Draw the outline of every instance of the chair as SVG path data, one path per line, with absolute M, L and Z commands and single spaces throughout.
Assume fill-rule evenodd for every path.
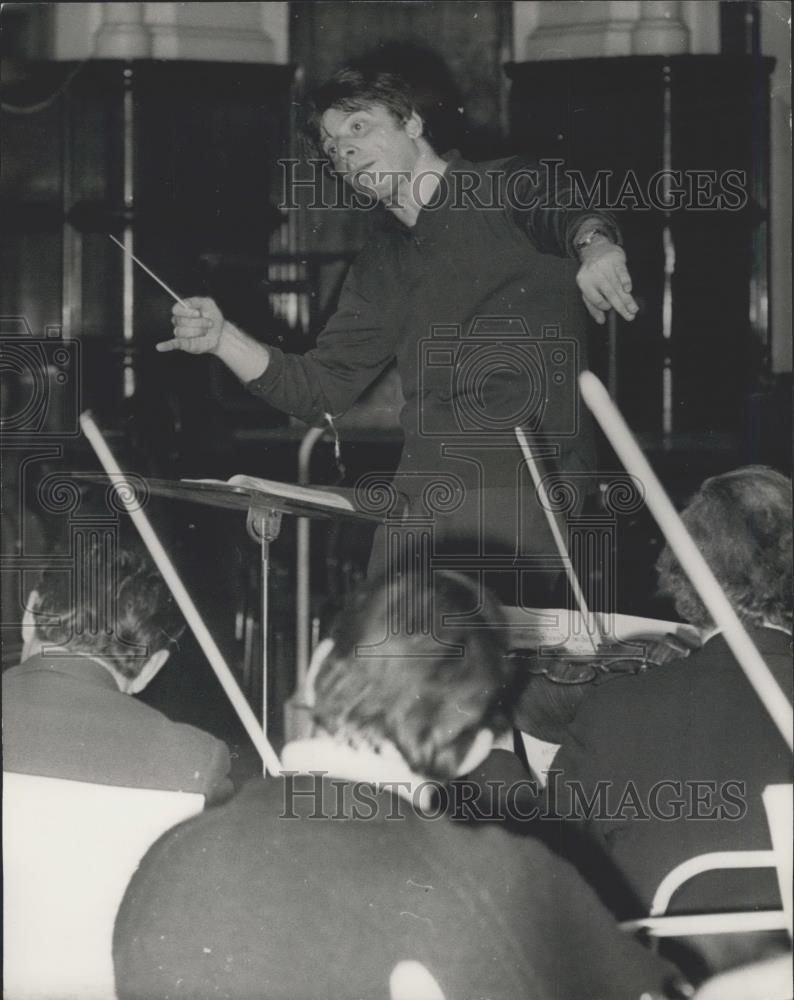
M 4 935 L 4 995 L 11 1000 L 106 1000 L 115 996 L 112 957 L 112 937 L 115 918 L 126 887 L 145 851 L 166 830 L 203 809 L 204 797 L 199 794 L 99 785 L 47 777 L 3 772 Z
M 767 815 L 775 858 L 779 885 L 788 934 L 792 937 L 792 865 L 794 849 L 794 786 L 784 784 L 768 785 L 761 794 Z
M 621 928 L 628 931 L 641 931 L 656 937 L 670 937 L 786 930 L 791 938 L 792 929 L 792 831 L 794 827 L 792 785 L 768 785 L 762 794 L 773 845 L 769 850 L 712 852 L 693 857 L 675 867 L 660 883 L 651 905 L 649 917 L 620 923 Z M 783 905 L 781 909 L 683 915 L 667 915 L 666 911 L 674 894 L 689 879 L 708 871 L 771 867 L 776 868 Z

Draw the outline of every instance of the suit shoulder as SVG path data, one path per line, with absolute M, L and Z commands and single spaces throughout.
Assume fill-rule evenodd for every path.
M 132 697 L 125 696 L 128 706 L 130 716 L 140 728 L 141 741 L 160 748 L 167 747 L 172 761 L 182 760 L 195 765 L 195 770 L 202 771 L 212 762 L 217 762 L 216 766 L 224 766 L 228 771 L 229 761 L 229 752 L 226 744 L 215 736 L 189 723 L 175 722 L 158 710 Z
M 156 717 L 156 724 L 169 734 L 169 740 L 191 754 L 200 753 L 207 757 L 213 757 L 219 754 L 228 755 L 228 749 L 225 743 L 208 732 L 188 723 L 173 721 L 159 711 L 148 706 L 141 706 L 147 708 L 154 716 L 149 716 L 154 723 Z

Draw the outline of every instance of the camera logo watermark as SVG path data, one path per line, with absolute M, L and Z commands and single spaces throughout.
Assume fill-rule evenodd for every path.
M 483 316 L 475 318 L 465 330 L 458 325 L 433 325 L 429 336 L 418 342 L 417 428 L 420 435 L 445 439 L 481 437 L 500 438 L 515 446 L 515 426 L 521 426 L 531 432 L 565 438 L 575 435 L 579 427 L 577 374 L 579 365 L 577 341 L 562 336 L 558 325 L 544 325 L 537 333 L 530 330 L 523 316 Z M 553 392 L 556 402 L 565 400 L 565 407 L 555 406 L 553 425 L 548 425 L 549 399 Z
M 1 625 L 5 642 L 18 643 L 26 611 L 31 612 L 46 655 L 65 655 L 104 636 L 113 637 L 126 656 L 146 658 L 147 650 L 123 639 L 117 597 L 121 571 L 118 563 L 120 515 L 127 510 L 118 491 L 133 489 L 135 502 L 142 506 L 148 501 L 148 490 L 142 477 L 127 475 L 124 483 L 115 483 L 93 472 L 76 472 L 65 466 L 65 456 L 73 460 L 73 450 L 80 435 L 79 416 L 83 408 L 82 347 L 78 339 L 63 338 L 61 325 L 46 325 L 42 335 L 35 335 L 26 316 L 0 316 L 0 380 L 2 384 L 2 408 L 0 412 L 0 441 L 3 449 L 4 539 Z M 59 614 L 41 613 L 29 605 L 30 595 L 45 573 L 58 599 Z
M 0 439 L 6 444 L 10 439 L 34 436 L 38 439 L 46 436 L 58 439 L 76 437 L 80 432 L 78 422 L 82 389 L 80 346 L 79 340 L 63 339 L 61 326 L 55 325 L 46 326 L 43 337 L 35 337 L 26 319 L 20 315 L 0 318 L 0 375 L 2 379 L 4 400 L 0 414 Z

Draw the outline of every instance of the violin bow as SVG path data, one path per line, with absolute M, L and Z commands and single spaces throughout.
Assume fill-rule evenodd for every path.
M 169 588 L 256 749 L 262 758 L 266 770 L 276 776 L 281 769 L 281 764 L 215 641 L 191 598 L 137 498 L 135 488 L 124 475 L 90 412 L 86 411 L 79 416 L 80 426 L 115 488 L 116 492 Z
M 733 654 L 791 750 L 794 742 L 794 723 L 791 704 L 741 622 L 705 559 L 699 550 L 642 452 L 628 426 L 600 380 L 592 372 L 584 371 L 579 378 L 581 394 L 627 471 L 644 483 L 646 503 L 684 571 L 695 588 L 714 622 L 722 631 Z
M 540 474 L 524 429 L 518 425 L 514 430 L 528 468 L 539 500 L 544 512 L 556 546 L 563 563 L 568 580 L 594 653 L 597 653 L 602 638 L 594 615 L 590 612 L 568 550 L 550 503 L 544 482 Z

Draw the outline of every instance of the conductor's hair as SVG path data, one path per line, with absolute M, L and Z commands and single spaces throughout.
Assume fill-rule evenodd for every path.
M 433 574 L 432 584 L 422 588 L 406 577 L 396 582 L 384 578 L 357 592 L 337 619 L 330 635 L 335 645 L 317 672 L 314 687 L 314 718 L 323 729 L 354 744 L 391 742 L 417 774 L 441 780 L 453 777 L 479 729 L 488 728 L 498 735 L 509 728 L 508 711 L 514 700 L 517 667 L 506 655 L 504 621 L 499 603 L 463 576 L 445 572 Z
M 775 470 L 764 466 L 748 466 L 706 480 L 682 512 L 682 519 L 738 615 L 745 623 L 759 625 L 765 622 L 791 629 L 792 620 L 792 481 Z M 677 611 L 686 619 L 702 629 L 712 624 L 709 613 L 669 547 L 665 547 L 657 562 L 660 590 L 673 598 Z
M 36 584 L 38 603 L 31 609 L 36 615 L 36 634 L 46 648 L 56 647 L 63 652 L 98 656 L 106 660 L 125 678 L 135 678 L 149 657 L 160 650 L 174 645 L 184 629 L 184 621 L 163 579 L 141 550 L 136 547 L 115 549 L 107 540 L 94 538 L 85 547 L 78 550 L 74 562 L 66 568 L 54 567 L 43 570 Z
M 311 150 L 318 155 L 322 149 L 322 139 L 320 129 L 322 116 L 328 109 L 333 109 L 348 113 L 369 109 L 376 104 L 385 107 L 399 123 L 404 124 L 416 109 L 416 103 L 409 84 L 405 79 L 393 73 L 381 72 L 371 68 L 345 67 L 332 76 L 328 81 L 317 89 L 307 102 L 303 131 Z

